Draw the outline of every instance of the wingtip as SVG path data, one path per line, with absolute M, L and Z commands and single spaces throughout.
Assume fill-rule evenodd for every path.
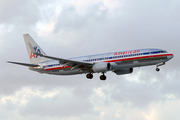
M 5 62 L 9 63 L 13 63 L 15 62 L 7 61 Z

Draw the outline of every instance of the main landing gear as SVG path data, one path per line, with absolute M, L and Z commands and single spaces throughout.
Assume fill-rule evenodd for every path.
M 101 80 L 106 80 L 106 75 L 105 77 L 104 72 L 100 77 Z
M 91 73 L 89 73 L 86 75 L 87 79 L 92 79 L 93 78 L 93 74 Z M 106 80 L 106 77 L 103 72 L 103 75 L 100 76 L 100 80 Z
M 103 72 L 103 75 L 100 76 L 101 81 L 102 80 L 106 80 L 106 77 Z
M 89 79 L 92 79 L 93 78 L 93 74 L 90 73 L 85 76 Z

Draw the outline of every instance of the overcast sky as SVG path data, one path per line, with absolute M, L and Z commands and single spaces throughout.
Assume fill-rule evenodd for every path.
M 179 53 L 180 37 L 180 0 L 78 0 L 0 0 L 0 53 L 1 57 L 0 62 L 0 120 L 64 120 L 118 120 L 180 120 L 180 74 L 179 61 L 180 57 Z M 65 58 L 94 54 L 142 48 L 157 48 L 164 49 L 174 54 L 174 58 L 167 62 L 166 66 L 162 66 L 160 72 L 155 72 L 155 66 L 135 68 L 132 74 L 119 76 L 111 72 L 107 72 L 107 81 L 99 81 L 100 74 L 94 74 L 93 80 L 87 80 L 85 75 L 65 76 L 56 76 L 38 73 L 31 71 L 26 67 L 5 63 L 9 60 L 30 63 L 22 35 L 28 32 L 48 55 Z

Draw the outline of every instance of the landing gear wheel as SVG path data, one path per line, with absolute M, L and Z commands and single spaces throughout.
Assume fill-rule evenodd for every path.
M 89 79 L 92 79 L 93 77 L 94 76 L 90 73 L 85 76 Z
M 160 71 L 160 69 L 158 68 L 156 68 L 156 71 Z
M 106 80 L 106 76 L 105 75 L 101 75 L 100 78 L 102 80 Z

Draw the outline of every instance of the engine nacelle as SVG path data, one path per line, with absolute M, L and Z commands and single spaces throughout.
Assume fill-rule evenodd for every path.
M 123 69 L 115 70 L 114 72 L 118 75 L 128 74 L 133 72 L 133 68 L 125 68 Z
M 102 62 L 98 63 L 95 63 L 92 68 L 93 72 L 105 72 L 111 70 L 111 66 L 110 63 Z

